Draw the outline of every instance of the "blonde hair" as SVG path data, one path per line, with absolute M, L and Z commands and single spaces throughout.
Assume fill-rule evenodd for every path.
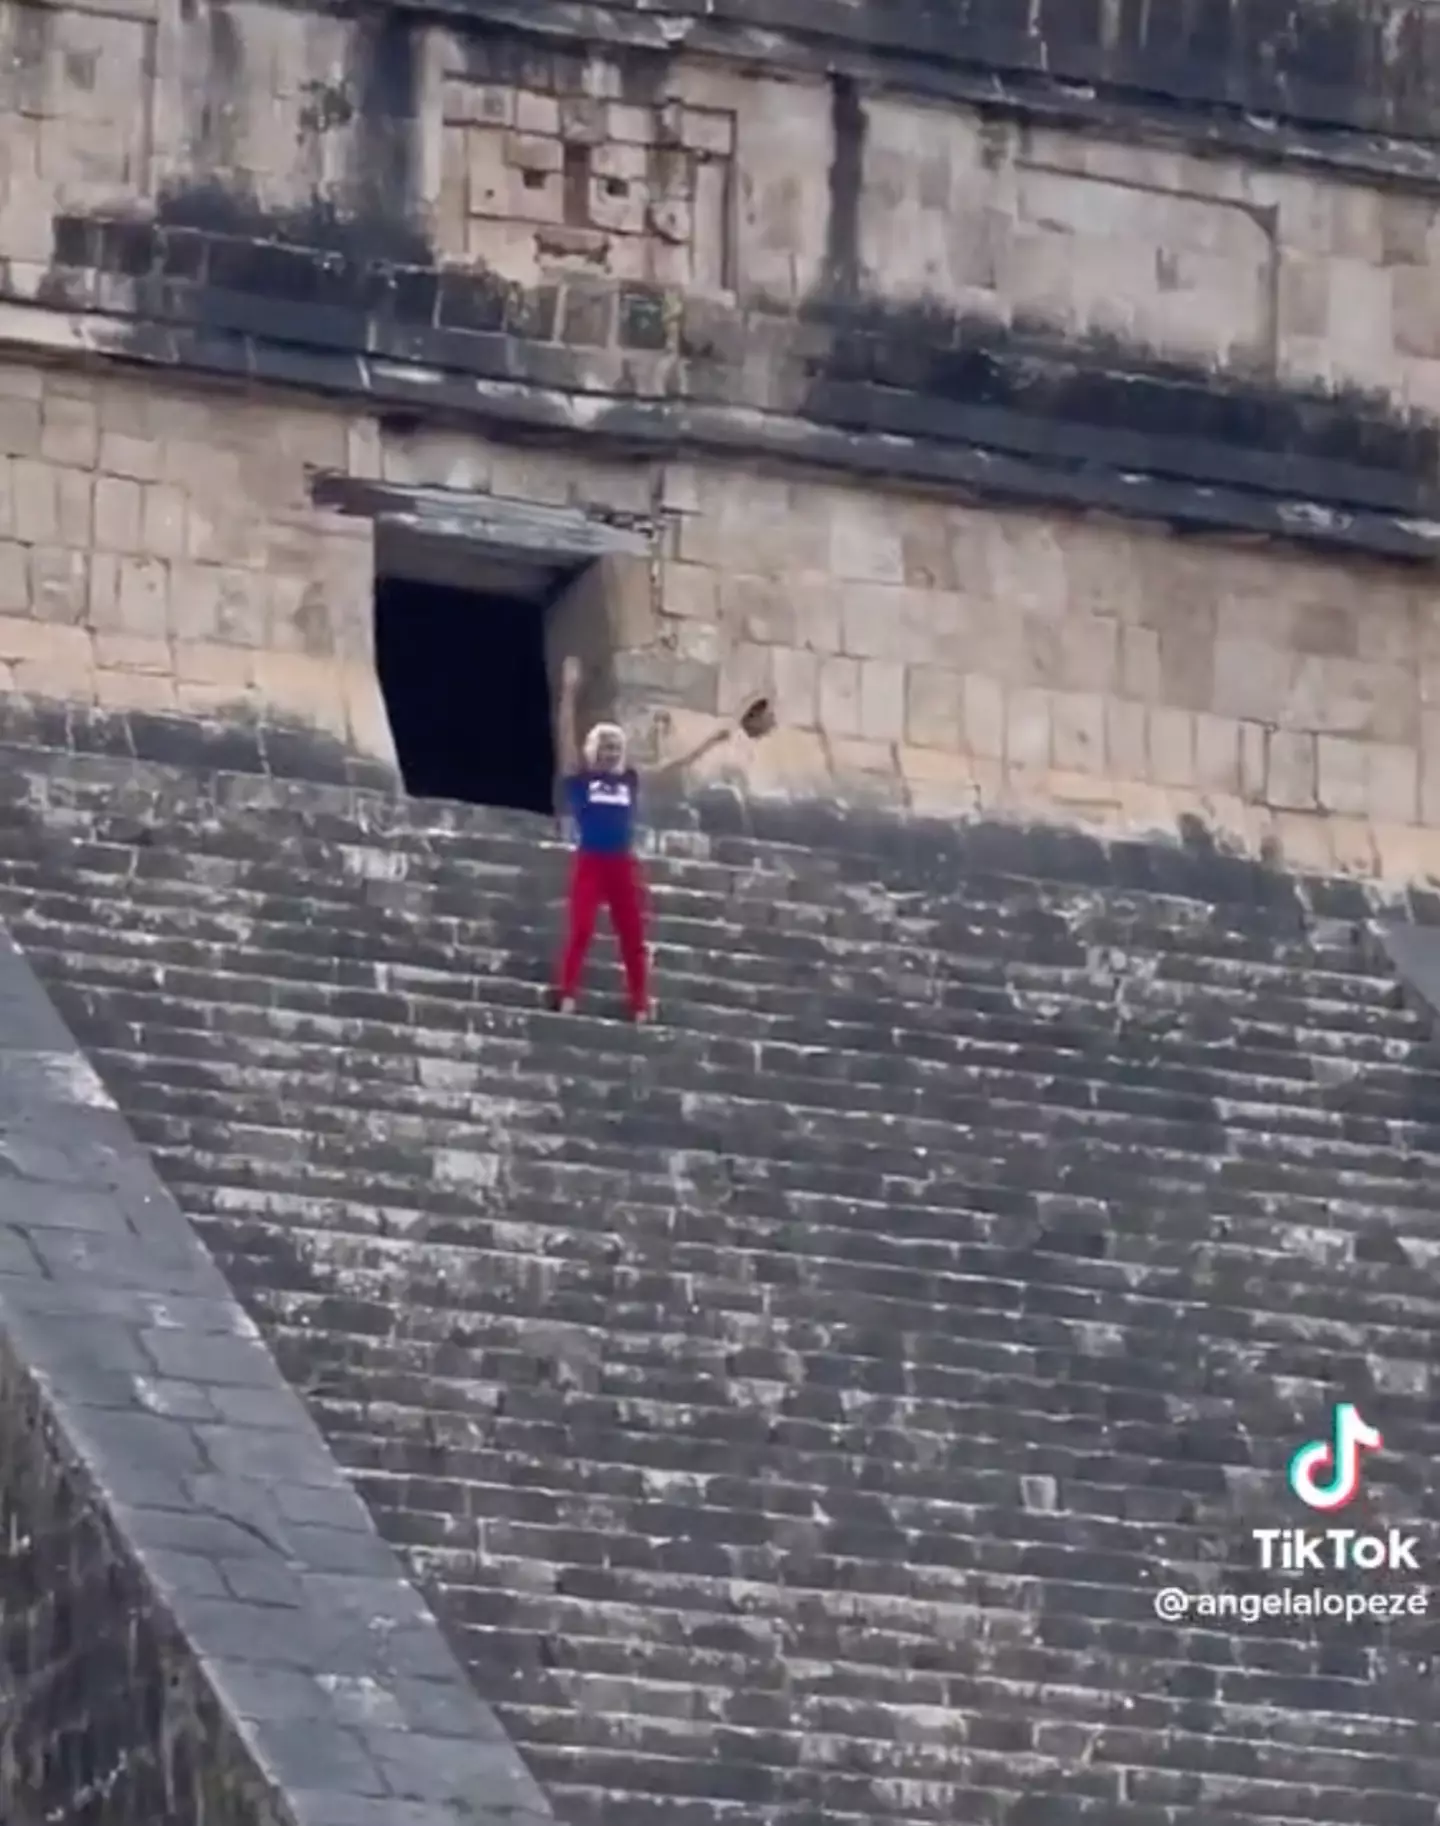
M 593 726 L 585 738 L 583 750 L 586 763 L 594 767 L 601 745 L 608 740 L 618 743 L 623 757 L 627 746 L 627 739 L 623 728 L 617 724 L 609 722 L 601 722 Z

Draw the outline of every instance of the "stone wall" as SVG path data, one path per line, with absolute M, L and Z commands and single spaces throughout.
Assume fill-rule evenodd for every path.
M 0 927 L 0 1156 L 6 1187 L 0 1222 L 0 1819 L 8 1826 L 89 1819 L 117 1826 L 433 1826 L 461 1818 L 481 1826 L 543 1826 L 552 1813 L 490 1711 L 477 1701 L 430 1613 L 331 1458 L 314 1425 L 9 936 Z M 23 873 L 23 822 L 10 816 L 5 832 L 11 860 Z
M 30 697 L 267 724 L 277 750 L 289 731 L 390 760 L 390 739 L 373 670 L 370 526 L 314 507 L 306 475 L 316 465 L 348 465 L 352 430 L 343 413 L 297 401 L 274 404 L 146 385 L 133 377 L 13 364 L 0 365 L 0 675 L 6 688 Z
M 47 1404 L 21 1362 L 0 1341 L 0 1532 L 6 1599 L 0 1622 L 0 1678 L 5 1720 L 0 1762 L 0 1814 L 10 1826 L 38 1826 L 41 1820 L 96 1818 L 118 1826 L 191 1826 L 199 1817 L 223 1826 L 282 1826 L 286 1816 L 271 1805 L 263 1782 L 223 1710 L 198 1676 L 195 1658 L 141 1575 L 100 1494 L 73 1458 Z
M 732 466 L 676 462 L 639 465 L 510 447 L 461 432 L 391 431 L 327 405 L 185 394 L 120 377 L 12 366 L 0 370 L 10 485 L 0 496 L 3 684 L 18 696 L 260 727 L 276 771 L 307 771 L 317 738 L 386 762 L 390 742 L 371 662 L 371 521 L 312 505 L 313 472 L 613 514 L 653 515 L 652 558 L 609 558 L 573 592 L 563 642 L 604 668 L 618 707 L 654 745 L 688 743 L 760 689 L 776 695 L 784 726 L 767 744 L 733 749 L 715 763 L 759 792 L 828 792 L 933 811 L 1056 812 L 1106 828 L 1172 829 L 1188 815 L 1252 849 L 1277 845 L 1290 860 L 1399 874 L 1440 865 L 1440 615 L 1428 576 L 1368 562 L 1340 568 L 1298 550 L 1184 545 L 1152 529 L 874 492 L 822 478 L 748 478 Z
M 1427 308 L 1440 248 L 1440 193 L 1420 143 L 1429 118 L 1400 74 L 1431 42 L 1420 21 L 1382 33 L 1328 14 L 1371 86 L 1339 85 L 1308 11 L 1273 45 L 1246 9 L 1231 9 L 1228 39 L 1186 45 L 1049 24 L 1051 71 L 1092 85 L 1037 84 L 1026 40 L 956 13 L 948 50 L 926 36 L 933 9 L 847 9 L 822 57 L 810 13 L 759 43 L 742 0 L 657 29 L 627 4 L 595 9 L 586 43 L 539 0 L 523 38 L 488 4 L 443 29 L 401 11 L 367 24 L 266 5 L 132 0 L 121 15 L 25 6 L 2 9 L 11 122 L 0 226 L 0 447 L 11 473 L 0 507 L 0 664 L 23 697 L 258 732 L 280 771 L 324 745 L 390 769 L 395 758 L 372 663 L 372 516 L 359 485 L 571 509 L 638 529 L 647 551 L 608 559 L 567 598 L 563 632 L 653 747 L 702 731 L 757 687 L 775 692 L 785 727 L 770 745 L 723 760 L 755 790 L 831 791 L 941 810 L 1026 811 L 1165 829 L 1192 815 L 1241 842 L 1328 866 L 1423 870 L 1437 807 L 1432 559 L 1440 548 L 1440 353 Z M 1293 118 L 1258 124 L 1217 107 L 1226 96 L 1256 107 L 1280 67 Z M 979 87 L 965 50 L 994 62 Z

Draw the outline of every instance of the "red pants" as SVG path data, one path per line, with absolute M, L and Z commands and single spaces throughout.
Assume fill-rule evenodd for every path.
M 578 852 L 574 857 L 570 888 L 567 937 L 560 965 L 558 993 L 565 998 L 576 996 L 601 905 L 608 907 L 624 967 L 632 1013 L 647 1009 L 647 965 L 642 875 L 636 858 L 628 854 L 607 855 Z

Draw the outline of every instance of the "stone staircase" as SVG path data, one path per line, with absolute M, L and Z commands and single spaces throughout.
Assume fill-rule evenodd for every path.
M 1217 1826 L 1226 1821 L 1435 1826 L 1433 1620 L 1156 1620 L 1159 1587 L 1264 1592 L 1250 1529 L 1300 1521 L 1284 1493 L 1284 1461 L 1347 1398 L 1385 1431 L 1387 1450 L 1356 1510 L 1417 1529 L 1438 1518 L 1429 1377 L 1440 1312 L 1428 1273 L 1439 1248 L 1440 1076 L 1365 930 L 1365 895 L 1205 854 L 982 828 L 951 834 L 752 827 L 718 801 L 652 860 L 661 1025 L 641 1032 L 612 1020 L 620 986 L 603 937 L 580 1018 L 540 1012 L 563 858 L 534 821 L 348 791 L 0 751 L 0 909 L 390 1539 L 422 1582 L 459 1653 L 572 1826 L 1075 1826 Z

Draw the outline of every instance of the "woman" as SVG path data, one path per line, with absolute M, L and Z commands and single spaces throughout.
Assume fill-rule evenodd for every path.
M 625 732 L 614 723 L 597 723 L 576 750 L 576 701 L 582 673 L 578 660 L 567 657 L 562 674 L 558 737 L 567 808 L 578 830 L 570 883 L 567 936 L 549 1005 L 558 1012 L 572 1012 L 601 904 L 608 907 L 624 967 L 631 1018 L 641 1024 L 653 1016 L 648 989 L 643 879 L 633 846 L 641 773 L 628 764 Z M 717 731 L 685 755 L 646 772 L 646 783 L 681 772 L 732 737 L 732 728 Z M 739 725 L 754 736 L 770 728 L 769 702 L 761 699 L 746 712 Z

